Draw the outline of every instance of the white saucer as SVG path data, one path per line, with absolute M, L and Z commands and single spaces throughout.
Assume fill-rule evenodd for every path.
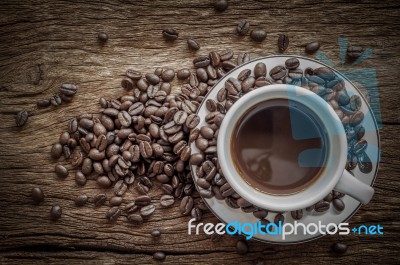
M 245 69 L 251 69 L 253 74 L 253 70 L 255 65 L 260 62 L 266 64 L 268 72 L 276 65 L 285 65 L 285 61 L 289 58 L 295 57 L 299 59 L 300 63 L 299 68 L 304 70 L 308 67 L 314 68 L 323 67 L 327 67 L 335 71 L 344 81 L 349 95 L 358 94 L 362 99 L 362 104 L 361 111 L 366 114 L 362 124 L 366 130 L 364 138 L 369 143 L 366 152 L 372 161 L 373 167 L 371 173 L 365 174 L 359 171 L 358 166 L 352 171 L 355 177 L 363 182 L 372 186 L 376 177 L 378 168 L 380 144 L 377 124 L 371 108 L 361 93 L 347 78 L 331 67 L 325 64 L 315 60 L 299 56 L 267 56 L 246 63 L 234 69 L 223 77 L 207 94 L 199 108 L 197 113 L 200 117 L 201 121 L 198 127 L 206 125 L 205 117 L 208 112 L 205 105 L 206 100 L 211 98 L 216 100 L 217 92 L 223 87 L 226 80 L 230 77 L 237 77 L 240 72 Z M 361 205 L 359 202 L 349 196 L 344 196 L 342 199 L 345 204 L 345 209 L 339 213 L 331 206 L 329 210 L 323 213 L 309 212 L 303 209 L 303 218 L 296 222 L 306 224 L 313 223 L 318 224 L 318 220 L 324 225 L 331 223 L 337 224 L 347 222 L 357 211 Z M 229 207 L 224 200 L 219 200 L 214 197 L 210 199 L 202 198 L 206 203 L 215 216 L 225 223 L 228 223 L 237 221 L 241 223 L 255 223 L 259 220 L 250 213 L 246 213 L 239 209 L 234 209 Z M 320 233 L 303 235 L 301 228 L 297 235 L 288 235 L 284 241 L 281 236 L 265 234 L 266 235 L 256 234 L 253 238 L 266 242 L 284 244 L 299 243 L 309 241 L 324 236 Z M 285 223 L 294 223 L 293 217 L 292 219 L 290 212 L 284 213 Z M 265 219 L 273 222 L 274 218 L 276 214 L 269 212 Z M 192 153 L 200 152 L 193 142 L 191 143 Z M 196 183 L 197 177 L 195 173 L 195 166 L 191 167 L 194 182 Z

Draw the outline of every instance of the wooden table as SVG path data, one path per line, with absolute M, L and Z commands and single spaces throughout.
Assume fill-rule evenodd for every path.
M 399 263 L 400 209 L 400 146 L 398 138 L 400 131 L 399 85 L 400 61 L 400 12 L 398 1 L 359 1 L 352 3 L 325 0 L 323 4 L 306 1 L 295 1 L 285 4 L 272 1 L 231 1 L 228 10 L 217 14 L 209 1 L 136 1 L 132 0 L 108 1 L 5 1 L 0 2 L 0 207 L 0 264 L 83 264 L 144 264 L 153 262 L 152 255 L 157 249 L 168 254 L 165 263 L 185 264 L 206 263 L 223 264 L 227 263 L 250 264 L 262 259 L 267 263 L 310 264 L 320 263 L 377 264 Z M 69 119 L 84 112 L 98 113 L 98 97 L 103 96 L 110 99 L 120 96 L 123 91 L 120 87 L 121 76 L 128 67 L 145 72 L 160 66 L 191 67 L 195 55 L 205 54 L 214 49 L 230 48 L 236 52 L 249 51 L 252 58 L 278 53 L 276 45 L 278 34 L 286 32 L 290 37 L 290 45 L 285 54 L 304 55 L 304 44 L 317 38 L 322 44 L 321 50 L 335 63 L 340 63 L 338 37 L 347 37 L 350 43 L 373 49 L 373 56 L 352 69 L 375 68 L 377 72 L 383 125 L 381 132 L 382 160 L 375 187 L 376 193 L 371 203 L 361 208 L 351 220 L 351 224 L 381 224 L 384 228 L 384 236 L 328 236 L 306 244 L 282 246 L 250 241 L 250 253 L 242 256 L 235 252 L 236 239 L 225 236 L 222 242 L 214 243 L 205 235 L 187 236 L 187 222 L 190 218 L 180 216 L 177 206 L 166 210 L 158 209 L 149 221 L 141 226 L 131 226 L 121 217 L 116 224 L 106 223 L 104 216 L 107 206 L 96 209 L 90 206 L 79 209 L 72 202 L 78 194 L 85 193 L 92 196 L 98 192 L 94 181 L 90 182 L 83 188 L 77 187 L 72 176 L 63 181 L 55 177 L 54 168 L 55 162 L 50 159 L 49 153 L 52 143 L 56 142 Z M 80 89 L 72 103 L 57 108 L 37 109 L 36 100 L 52 96 L 64 82 L 79 84 Z M 239 37 L 233 32 L 240 18 L 249 20 L 252 29 L 261 28 L 268 32 L 268 38 L 260 44 L 250 41 L 249 37 Z M 30 204 L 30 189 L 38 185 L 45 191 L 46 199 L 42 205 L 35 207 Z M 16 129 L 14 115 L 20 109 L 28 109 L 31 114 L 28 124 L 22 129 Z M 160 35 L 164 27 L 175 27 L 179 32 L 179 39 L 173 44 L 165 42 Z M 336 256 L 329 251 L 330 245 L 339 240 L 349 245 L 346 255 Z M 63 207 L 63 217 L 57 222 L 49 221 L 49 209 L 54 203 Z M 198 52 L 189 52 L 185 41 L 190 37 L 196 38 L 202 46 Z M 110 39 L 104 46 L 99 45 L 96 38 L 99 31 L 108 32 Z M 159 240 L 152 240 L 149 233 L 153 227 L 161 227 L 163 234 Z M 219 222 L 209 211 L 204 217 L 203 222 Z M 156 198 L 159 192 L 155 190 L 150 195 Z

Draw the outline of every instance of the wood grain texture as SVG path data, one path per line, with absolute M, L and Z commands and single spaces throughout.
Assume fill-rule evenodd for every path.
M 301 0 L 278 4 L 274 1 L 229 1 L 230 7 L 223 13 L 215 13 L 210 1 L 89 1 L 85 0 L 75 1 L 4 1 L 0 3 L 0 192 L 0 264 L 116 264 L 153 264 L 152 254 L 158 250 L 168 253 L 165 263 L 186 264 L 206 263 L 217 264 L 241 263 L 250 264 L 262 259 L 266 263 L 300 264 L 349 263 L 394 264 L 399 262 L 400 210 L 400 145 L 398 139 L 400 128 L 399 88 L 400 70 L 399 1 L 325 1 L 321 3 Z M 187 236 L 187 218 L 180 215 L 176 206 L 167 210 L 158 209 L 146 224 L 139 226 L 130 225 L 121 217 L 116 224 L 108 224 L 104 218 L 106 206 L 95 210 L 91 205 L 77 210 L 72 201 L 78 194 L 85 193 L 92 196 L 99 192 L 92 180 L 83 188 L 77 187 L 72 176 L 63 181 L 57 179 L 53 171 L 55 163 L 49 156 L 51 146 L 66 127 L 66 121 L 83 112 L 95 113 L 99 110 L 98 99 L 101 95 L 110 99 L 125 93 L 120 86 L 121 75 L 129 67 L 145 72 L 152 71 L 159 66 L 169 66 L 174 68 L 191 67 L 194 56 L 229 47 L 236 52 L 249 51 L 252 58 L 279 53 L 276 44 L 278 34 L 284 32 L 290 36 L 290 44 L 286 54 L 304 55 L 304 44 L 317 38 L 322 44 L 321 50 L 335 63 L 340 64 L 338 37 L 347 37 L 351 43 L 373 49 L 373 56 L 353 69 L 375 68 L 378 78 L 383 127 L 381 131 L 382 161 L 375 186 L 376 194 L 371 203 L 364 207 L 350 220 L 351 224 L 378 223 L 384 226 L 384 236 L 332 236 L 296 246 L 279 246 L 250 241 L 250 254 L 242 256 L 235 253 L 236 238 L 225 236 L 222 242 L 212 243 L 206 235 Z M 56 108 L 36 109 L 36 100 L 52 96 L 63 82 L 77 83 L 80 88 L 72 103 Z M 240 37 L 233 33 L 238 20 L 246 18 L 251 23 L 251 29 L 262 28 L 268 32 L 268 38 L 261 45 L 250 41 L 248 36 Z M 38 185 L 45 189 L 46 201 L 38 207 L 31 206 L 29 195 L 31 188 Z M 14 116 L 19 109 L 28 109 L 31 115 L 28 123 L 22 130 L 15 127 Z M 160 35 L 164 27 L 174 27 L 180 32 L 179 39 L 173 44 L 165 42 Z M 338 240 L 350 245 L 344 256 L 336 256 L 329 252 L 330 245 Z M 64 216 L 57 222 L 48 221 L 49 209 L 54 203 L 63 206 Z M 186 40 L 190 37 L 197 39 L 203 48 L 194 53 L 187 49 Z M 103 47 L 97 43 L 96 36 L 99 31 L 108 32 L 110 39 Z M 164 235 L 157 241 L 152 240 L 149 233 L 153 227 L 161 227 Z M 218 222 L 209 211 L 204 217 L 204 222 Z M 155 202 L 160 193 L 154 188 L 150 194 Z M 350 68 L 345 65 L 338 68 L 345 71 Z M 135 196 L 125 196 L 127 202 Z

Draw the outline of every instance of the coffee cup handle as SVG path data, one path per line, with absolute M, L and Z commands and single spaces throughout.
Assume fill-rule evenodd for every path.
M 372 198 L 374 193 L 374 189 L 370 186 L 360 181 L 353 176 L 346 170 L 345 169 L 341 177 L 335 187 L 334 190 L 349 195 L 363 204 L 367 204 Z

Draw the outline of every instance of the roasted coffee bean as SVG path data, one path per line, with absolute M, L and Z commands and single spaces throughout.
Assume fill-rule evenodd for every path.
M 169 207 L 173 205 L 175 201 L 174 196 L 170 195 L 162 195 L 160 201 L 160 205 L 163 207 Z M 163 187 L 165 185 L 164 183 Z
M 280 225 L 279 224 L 280 221 L 283 225 L 284 221 L 284 216 L 280 213 L 279 213 L 275 216 L 274 221 L 274 222 L 276 225 Z
M 155 230 L 152 230 L 151 235 L 153 238 L 157 238 L 161 236 L 161 231 L 157 229 L 153 229 Z
M 55 159 L 57 159 L 61 157 L 63 150 L 63 148 L 61 144 L 57 143 L 53 145 L 51 151 L 51 157 Z
M 351 126 L 355 126 L 359 124 L 363 121 L 364 117 L 364 113 L 360 111 L 358 111 L 353 115 L 351 117 L 349 123 Z
M 183 80 L 187 79 L 190 75 L 190 70 L 186 68 L 182 69 L 180 69 L 177 73 L 177 78 L 181 80 Z
M 215 10 L 220 12 L 224 11 L 228 8 L 228 4 L 227 0 L 216 0 L 214 6 Z
M 334 252 L 338 254 L 344 254 L 347 250 L 347 245 L 346 245 L 342 243 L 334 243 L 333 245 L 332 243 L 331 250 Z
M 228 92 L 233 95 L 238 95 L 241 91 L 241 84 L 236 78 L 230 77 L 225 83 L 225 87 Z
M 235 193 L 235 192 L 231 186 L 230 186 L 228 182 L 227 182 L 221 186 L 220 190 L 223 196 L 226 197 L 230 196 Z
M 317 203 L 316 203 L 314 207 L 315 211 L 318 212 L 324 212 L 328 210 L 329 210 L 330 206 L 330 203 L 326 201 L 321 201 Z
M 122 201 L 122 197 L 116 196 L 112 197 L 109 200 L 109 204 L 112 206 L 117 206 L 121 205 Z
M 37 106 L 41 108 L 49 107 L 51 105 L 50 100 L 46 99 L 42 99 L 37 101 Z
M 265 64 L 263 63 L 257 63 L 254 68 L 254 72 L 255 78 L 261 77 L 265 77 L 267 72 L 267 69 Z
M 311 42 L 307 44 L 306 44 L 305 48 L 305 52 L 309 54 L 313 54 L 314 53 L 318 50 L 319 50 L 320 46 L 320 43 L 318 41 L 315 41 Z
M 150 197 L 146 195 L 142 195 L 142 196 L 137 197 L 135 201 L 136 205 L 141 206 L 145 206 L 150 204 L 151 200 L 151 198 Z
M 208 56 L 200 56 L 198 57 L 193 60 L 193 64 L 196 68 L 205 67 L 209 65 L 210 64 L 210 60 Z
M 75 205 L 79 207 L 80 207 L 84 206 L 87 202 L 88 200 L 88 196 L 84 194 L 80 194 L 82 195 L 78 195 L 75 199 Z
M 110 187 L 112 183 L 110 179 L 106 176 L 99 176 L 96 180 L 96 182 L 100 187 L 106 189 L 104 188 L 108 188 Z
M 67 96 L 71 96 L 75 95 L 78 89 L 78 87 L 76 85 L 72 84 L 62 84 L 59 90 L 61 94 L 63 94 Z
M 31 192 L 31 196 L 32 200 L 35 205 L 39 205 L 40 203 L 44 201 L 44 195 L 43 190 L 39 187 L 34 187 Z
M 176 29 L 170 28 L 166 28 L 168 29 L 164 29 L 162 32 L 163 37 L 168 41 L 174 41 L 178 38 L 179 34 Z
M 193 198 L 190 196 L 185 196 L 181 201 L 180 207 L 179 207 L 181 214 L 186 215 L 188 215 L 191 211 L 193 207 Z
M 52 206 L 52 207 L 50 211 L 50 216 L 52 220 L 58 220 L 62 215 L 62 208 L 60 206 L 56 205 Z
M 104 194 L 98 194 L 93 198 L 93 202 L 95 207 L 99 207 L 103 205 L 104 205 L 104 204 L 107 200 L 107 196 Z
M 134 81 L 133 83 L 132 79 L 128 78 L 123 78 L 121 82 L 121 87 L 127 90 L 132 90 L 134 87 Z
M 87 180 L 85 176 L 81 171 L 77 171 L 75 175 L 75 182 L 80 186 L 84 186 L 86 184 Z
M 263 30 L 259 30 L 259 29 L 257 30 L 252 30 L 250 34 L 251 39 L 257 42 L 261 42 L 266 39 L 267 35 L 267 33 Z
M 248 21 L 246 20 L 241 20 L 238 24 L 236 28 L 237 33 L 242 36 L 246 35 L 248 33 L 250 25 Z
M 180 111 L 176 112 L 173 119 L 176 124 L 180 125 L 184 124 L 188 116 L 189 115 L 185 112 L 183 111 Z
M 187 128 L 192 129 L 196 127 L 200 122 L 200 117 L 198 115 L 194 114 L 190 114 L 187 118 L 185 122 L 186 127 L 189 127 Z
M 236 251 L 238 254 L 242 254 L 242 255 L 247 253 L 249 249 L 247 242 L 243 240 L 238 240 L 236 244 Z
M 280 34 L 278 38 L 278 48 L 280 52 L 281 52 L 285 51 L 288 47 L 289 43 L 289 39 L 288 35 L 284 34 Z
M 285 64 L 286 68 L 292 70 L 298 68 L 300 64 L 299 60 L 297 58 L 293 57 L 294 58 L 287 59 L 285 62 Z
M 150 84 L 154 86 L 155 85 L 157 85 L 160 81 L 160 79 L 158 75 L 151 73 L 149 73 L 145 75 L 146 79 Z M 149 91 L 150 85 L 147 90 L 147 91 L 149 95 Z
M 97 161 L 104 159 L 106 154 L 105 151 L 101 151 L 101 152 L 97 149 L 93 148 L 89 151 L 88 155 L 92 160 Z
M 140 153 L 143 158 L 148 158 L 152 156 L 153 152 L 153 150 L 149 142 L 143 141 L 141 141 L 139 145 L 139 149 Z
M 269 212 L 263 209 L 260 209 L 255 211 L 254 210 L 253 214 L 256 218 L 261 219 L 265 218 L 266 216 L 267 218 L 268 213 Z
M 24 111 L 20 111 L 17 113 L 15 118 L 16 124 L 19 127 L 21 127 L 25 125 L 28 119 L 29 114 L 28 113 L 27 111 L 23 110 Z
M 213 52 L 210 52 L 209 56 L 210 60 L 210 64 L 214 67 L 216 67 L 220 64 L 221 60 L 220 55 L 215 51 L 211 51 Z
M 291 215 L 294 220 L 300 220 L 303 216 L 303 211 L 301 210 L 297 210 L 295 211 L 291 211 Z
M 250 57 L 249 53 L 243 52 L 245 53 L 240 53 L 237 58 L 237 65 L 242 65 L 240 64 L 246 63 L 250 61 Z M 238 79 L 240 80 L 240 75 L 239 73 Z M 246 70 L 242 70 L 245 71 L 246 71 Z M 248 70 L 250 69 L 246 69 Z
M 287 75 L 287 71 L 284 66 L 278 65 L 271 69 L 270 74 L 271 77 L 275 80 L 281 79 L 285 77 Z
M 113 206 L 115 207 L 111 207 L 106 213 L 106 219 L 110 222 L 115 222 L 121 214 L 122 213 L 118 206 Z
M 188 39 L 187 42 L 189 49 L 196 51 L 200 49 L 200 45 L 196 40 L 192 39 Z
M 207 82 L 208 80 L 208 76 L 206 70 L 203 68 L 197 68 L 196 71 L 196 75 L 199 81 L 202 82 Z
M 223 61 L 221 64 L 222 68 L 226 70 L 227 71 L 229 71 L 233 69 L 237 66 L 233 61 Z
M 195 219 L 195 221 L 200 221 L 202 218 L 202 212 L 199 208 L 195 207 L 191 210 L 191 217 Z
M 190 158 L 189 163 L 191 165 L 200 165 L 204 160 L 204 155 L 201 153 L 195 153 L 197 154 L 192 154 Z
M 365 174 L 367 174 L 371 172 L 373 168 L 373 165 L 371 160 L 368 155 L 364 152 L 361 153 L 357 155 L 358 162 L 358 166 L 361 172 Z
M 125 75 L 129 78 L 133 80 L 139 80 L 142 76 L 141 72 L 139 71 L 137 71 L 133 69 L 127 69 L 125 73 Z
M 58 165 L 55 166 L 55 171 L 58 177 L 62 178 L 66 178 L 69 174 L 68 168 L 67 170 L 64 166 L 58 164 Z
M 140 215 L 143 217 L 147 217 L 153 214 L 155 210 L 155 205 L 149 205 L 142 207 L 140 210 Z
M 153 259 L 156 260 L 162 261 L 165 260 L 166 256 L 164 252 L 155 252 L 153 255 Z
M 231 49 L 228 49 L 218 52 L 219 56 L 220 54 L 220 59 L 221 61 L 225 61 L 229 60 L 233 57 L 234 53 Z
M 97 37 L 99 42 L 102 43 L 103 43 L 107 42 L 108 38 L 109 38 L 107 33 L 103 32 L 99 32 L 101 33 L 98 33 Z
M 143 219 L 141 215 L 137 214 L 129 214 L 127 218 L 130 223 L 137 224 L 141 224 L 143 223 Z
M 198 186 L 204 189 L 206 189 L 210 188 L 211 184 L 206 180 L 203 178 L 198 178 L 196 182 Z
M 360 57 L 363 52 L 364 51 L 362 47 L 356 46 L 349 46 L 347 49 L 347 56 L 353 59 Z
M 122 112 L 119 112 L 118 117 L 120 124 L 125 127 L 129 127 L 130 126 L 132 121 L 131 117 L 128 112 L 124 111 L 120 111 Z
M 61 104 L 62 103 L 62 99 L 61 98 L 58 94 L 54 94 L 50 99 L 50 101 L 53 106 L 57 106 Z
M 335 198 L 333 201 L 333 205 L 336 210 L 340 212 L 344 210 L 345 206 L 344 202 L 339 198 Z

